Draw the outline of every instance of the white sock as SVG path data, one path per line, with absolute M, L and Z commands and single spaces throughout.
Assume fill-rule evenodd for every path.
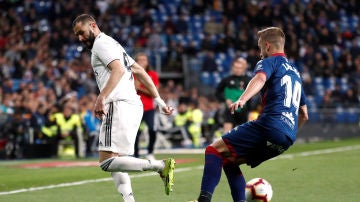
M 100 167 L 105 171 L 112 172 L 116 172 L 137 171 L 148 171 L 146 170 L 158 171 L 162 170 L 164 167 L 164 163 L 162 160 L 158 160 L 152 161 L 136 158 L 128 156 L 122 156 L 118 157 L 114 157 L 107 159 L 100 163 Z
M 119 172 L 112 172 L 111 174 L 115 184 L 115 186 L 117 190 L 121 195 L 124 201 L 127 202 L 135 202 L 135 201 L 132 190 L 130 178 L 128 174 L 127 173 Z

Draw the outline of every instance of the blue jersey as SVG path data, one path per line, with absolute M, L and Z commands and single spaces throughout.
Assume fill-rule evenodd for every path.
M 264 128 L 264 129 L 273 133 L 280 133 L 289 136 L 292 141 L 295 142 L 298 125 L 298 115 L 299 107 L 305 105 L 306 99 L 302 86 L 302 81 L 299 73 L 295 66 L 287 60 L 285 54 L 275 54 L 258 62 L 253 73 L 264 73 L 266 76 L 266 82 L 260 93 L 262 98 L 263 110 L 256 122 Z

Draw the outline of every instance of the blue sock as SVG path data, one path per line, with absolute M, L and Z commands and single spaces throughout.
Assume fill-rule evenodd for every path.
M 227 177 L 228 183 L 230 187 L 231 191 L 231 196 L 232 194 L 233 201 L 245 201 L 245 190 L 246 184 L 245 179 L 240 169 L 239 165 L 238 165 L 231 163 L 225 163 L 223 167 L 225 173 Z
M 199 201 L 206 201 L 201 199 L 201 197 L 207 197 L 209 202 L 211 199 L 211 197 L 216 187 L 220 180 L 222 171 L 222 158 L 220 154 L 214 147 L 210 146 L 207 146 L 205 152 L 205 162 L 202 180 L 201 187 L 201 195 L 200 193 Z

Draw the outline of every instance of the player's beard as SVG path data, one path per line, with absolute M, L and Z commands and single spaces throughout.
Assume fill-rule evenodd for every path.
M 261 59 L 264 59 L 268 57 L 268 53 L 265 51 L 261 51 L 260 56 Z
M 95 39 L 94 31 L 93 33 L 92 30 L 89 30 L 89 36 L 87 40 L 83 41 L 83 42 L 88 49 L 91 50 L 93 46 Z

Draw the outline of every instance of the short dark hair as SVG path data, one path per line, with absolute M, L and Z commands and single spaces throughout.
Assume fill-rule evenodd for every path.
M 83 24 L 87 22 L 96 22 L 96 20 L 91 15 L 87 14 L 82 14 L 78 16 L 74 19 L 74 20 L 72 24 L 72 28 L 73 26 L 74 28 L 77 23 L 81 23 Z

